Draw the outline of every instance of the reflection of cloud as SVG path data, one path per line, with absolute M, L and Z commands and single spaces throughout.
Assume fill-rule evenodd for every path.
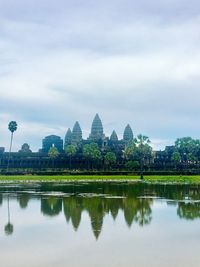
M 174 139 L 178 136 L 189 135 L 195 136 L 200 129 L 197 123 L 200 93 L 199 88 L 199 60 L 200 56 L 199 39 L 199 18 L 196 14 L 198 9 L 196 1 L 194 7 L 186 1 L 175 0 L 170 4 L 171 0 L 166 2 L 151 1 L 151 7 L 146 0 L 135 3 L 128 0 L 122 5 L 121 1 L 100 2 L 88 3 L 60 0 L 58 5 L 48 1 L 48 10 L 46 6 L 47 2 L 29 1 L 29 5 L 24 1 L 20 0 L 11 4 L 1 3 L 0 13 L 1 17 L 0 40 L 1 59 L 0 84 L 0 105 L 2 114 L 7 114 L 2 121 L 0 145 L 8 145 L 6 128 L 8 118 L 19 121 L 19 133 L 16 133 L 15 150 L 24 142 L 24 136 L 34 149 L 39 148 L 41 141 L 41 133 L 49 132 L 48 127 L 58 129 L 54 132 L 64 136 L 65 130 L 73 125 L 74 121 L 79 120 L 86 134 L 90 127 L 95 112 L 99 112 L 106 127 L 105 132 L 110 134 L 114 127 L 121 137 L 124 126 L 129 122 L 133 127 L 134 133 L 144 132 L 153 139 L 162 139 L 157 148 L 164 147 L 166 139 Z

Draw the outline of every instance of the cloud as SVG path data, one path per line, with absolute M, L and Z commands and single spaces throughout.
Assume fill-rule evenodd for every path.
M 197 13 L 197 8 L 192 8 L 192 2 L 188 10 L 188 1 L 172 1 L 165 2 L 151 1 L 151 5 L 145 0 L 139 2 L 133 1 L 113 1 L 108 2 L 102 1 L 57 1 L 57 5 L 52 1 L 29 1 L 29 5 L 23 0 L 14 1 L 10 0 L 0 4 L 0 96 L 1 137 L 0 144 L 8 146 L 7 125 L 9 120 L 14 119 L 19 122 L 19 131 L 16 135 L 15 151 L 25 141 L 32 144 L 35 150 L 40 146 L 43 135 L 54 133 L 63 136 L 68 127 L 72 127 L 75 120 L 79 120 L 83 128 L 85 138 L 88 134 L 94 114 L 98 112 L 102 117 L 105 127 L 105 132 L 109 135 L 114 127 L 121 137 L 126 123 L 130 123 L 135 133 L 142 132 L 150 136 L 151 140 L 164 140 L 155 143 L 156 147 L 162 147 L 178 136 L 191 135 L 197 138 L 200 128 L 197 123 L 199 106 L 198 100 L 200 96 L 199 86 L 200 68 L 200 38 L 199 28 L 200 18 Z

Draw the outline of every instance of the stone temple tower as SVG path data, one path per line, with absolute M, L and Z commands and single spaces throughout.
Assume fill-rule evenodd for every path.
M 110 137 L 110 141 L 115 142 L 119 141 L 118 140 L 118 137 L 116 132 L 114 129 Z
M 89 140 L 96 141 L 101 140 L 105 138 L 103 131 L 103 126 L 100 118 L 98 114 L 96 114 L 94 119 L 92 123 L 91 132 L 89 138 Z
M 133 132 L 129 124 L 125 127 L 125 128 L 123 136 L 123 140 L 126 142 L 129 142 L 133 140 Z
M 79 144 L 82 140 L 82 132 L 79 122 L 76 122 L 73 128 L 72 133 L 72 144 L 77 145 L 75 144 Z
M 68 129 L 65 136 L 65 146 L 70 145 L 72 140 L 72 133 L 70 128 L 68 128 Z

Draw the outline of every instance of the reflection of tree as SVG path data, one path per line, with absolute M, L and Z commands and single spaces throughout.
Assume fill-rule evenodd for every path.
M 177 213 L 180 218 L 183 218 L 189 220 L 193 220 L 199 218 L 200 218 L 200 203 L 188 203 L 180 202 L 182 203 L 178 203 L 178 206 Z
M 132 225 L 133 221 L 137 222 L 140 226 L 143 226 L 150 223 L 152 218 L 151 215 L 152 211 L 151 210 L 150 204 L 151 206 L 152 201 L 151 199 L 135 198 L 128 198 L 124 199 L 124 215 L 126 222 L 129 227 Z
M 151 199 L 147 199 L 142 198 L 138 199 L 138 208 L 137 212 L 136 223 L 137 221 L 139 225 L 142 226 L 146 225 L 150 223 L 152 219 L 151 215 L 152 211 L 150 205 L 150 204 L 152 201 Z
M 3 196 L 4 195 L 0 194 L 0 205 L 2 205 L 3 201 Z
M 20 195 L 19 195 L 18 199 L 20 207 L 23 209 L 27 208 L 30 197 L 30 195 L 28 194 L 22 194 Z
M 7 204 L 8 218 L 8 222 L 5 226 L 4 229 L 6 235 L 11 235 L 13 233 L 14 229 L 13 225 L 10 223 L 10 207 L 9 200 L 9 196 L 8 194 L 7 200 Z
M 53 216 L 55 216 L 59 214 L 62 210 L 62 199 L 59 198 L 55 196 L 49 196 L 51 197 L 41 199 L 41 210 L 44 215 Z

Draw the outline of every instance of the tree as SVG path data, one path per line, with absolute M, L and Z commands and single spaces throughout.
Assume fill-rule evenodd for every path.
M 87 144 L 83 146 L 83 156 L 87 159 L 88 163 L 88 169 L 89 167 L 90 162 L 93 163 L 95 161 L 97 161 L 101 159 L 102 157 L 101 158 L 101 153 L 97 144 L 95 143 L 90 143 L 92 144 Z
M 126 161 L 125 167 L 129 170 L 139 170 L 137 169 L 141 166 L 140 165 L 138 161 L 128 161 L 127 163 Z
M 127 144 L 124 151 L 124 158 L 130 161 L 130 160 L 136 162 L 138 161 L 139 162 L 140 170 L 140 176 L 142 180 L 143 178 L 143 171 L 145 160 L 150 160 L 150 159 L 152 155 L 152 149 L 150 145 L 150 141 L 148 137 L 141 134 L 139 134 L 135 139 Z M 130 163 L 126 166 L 126 167 L 130 167 Z
M 7 172 L 9 168 L 9 166 L 11 153 L 13 140 L 13 135 L 14 133 L 17 129 L 17 125 L 16 121 L 11 121 L 10 123 L 9 121 L 8 128 L 11 133 L 11 138 L 10 142 L 9 155 L 7 166 Z
M 179 138 L 175 141 L 175 145 L 176 149 L 180 152 L 181 156 L 183 156 L 195 151 L 196 144 L 196 140 L 195 140 L 190 137 L 182 137 L 184 138 Z
M 179 152 L 175 151 L 172 155 L 171 159 L 172 159 L 173 162 L 175 162 L 175 166 L 177 169 L 177 164 L 181 162 L 181 156 Z
M 106 165 L 110 165 L 111 166 L 116 163 L 116 157 L 115 153 L 111 152 L 107 152 L 105 156 L 104 157 L 104 158 Z
M 181 159 L 182 162 L 186 163 L 186 166 L 188 166 L 188 164 L 193 163 L 191 164 L 197 163 L 200 157 L 200 140 L 196 139 L 192 139 L 191 137 L 184 137 L 182 138 L 178 138 L 175 142 L 175 149 L 180 153 Z
M 59 155 L 58 149 L 54 146 L 53 146 L 49 149 L 48 154 L 48 155 L 52 160 L 52 166 L 54 169 L 54 164 L 55 160 Z
M 193 163 L 197 162 L 198 159 L 197 158 L 195 154 L 195 153 L 190 152 L 187 156 L 187 161 L 190 163 L 195 164 Z
M 76 146 L 72 145 L 69 145 L 65 147 L 65 153 L 69 156 L 70 160 L 70 170 L 71 168 L 71 161 L 72 157 L 76 154 L 77 151 Z
M 134 151 L 136 150 L 136 145 L 135 140 L 134 140 L 130 142 L 125 146 L 125 150 L 123 151 L 123 155 L 126 160 L 129 160 L 133 158 Z
M 136 145 L 136 149 L 135 154 L 138 159 L 139 159 L 140 167 L 140 177 L 143 181 L 143 173 L 144 163 L 145 159 L 150 159 L 152 155 L 152 149 L 150 145 L 150 141 L 148 137 L 141 134 L 139 134 L 135 140 Z

